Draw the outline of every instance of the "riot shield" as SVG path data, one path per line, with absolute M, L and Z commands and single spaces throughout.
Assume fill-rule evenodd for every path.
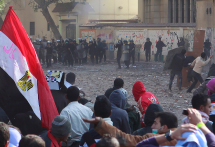
M 124 61 L 128 61 L 130 57 L 129 54 L 129 45 L 123 45 L 123 49 L 122 60 Z
M 86 53 L 84 53 L 84 45 L 83 44 L 79 44 L 77 47 L 78 56 L 81 60 L 82 59 L 84 58 L 84 54 L 86 58 Z

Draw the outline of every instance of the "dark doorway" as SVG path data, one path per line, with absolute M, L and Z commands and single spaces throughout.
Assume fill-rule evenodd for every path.
M 66 28 L 66 38 L 76 39 L 76 24 L 69 24 Z

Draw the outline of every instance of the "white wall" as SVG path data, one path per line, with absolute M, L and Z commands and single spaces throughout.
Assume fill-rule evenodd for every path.
M 135 30 L 127 30 L 130 28 L 122 29 L 113 28 L 109 27 L 111 28 L 95 29 L 89 29 L 81 33 L 82 37 L 88 39 L 86 40 L 90 40 L 93 38 L 101 37 L 101 38 L 106 40 L 108 44 L 109 43 L 112 42 L 116 43 L 119 40 L 126 40 L 133 39 L 135 44 L 142 44 L 140 52 L 144 53 L 144 45 L 146 41 L 146 38 L 150 38 L 150 39 L 152 43 L 152 47 L 151 51 L 155 53 L 157 52 L 156 44 L 158 40 L 159 36 L 162 36 L 162 40 L 167 46 L 168 47 L 163 47 L 163 55 L 167 55 L 168 51 L 170 50 L 178 47 L 177 42 L 178 44 L 178 39 L 176 38 L 184 37 L 185 41 L 185 46 L 189 51 L 193 51 L 194 33 L 195 28 L 186 28 L 186 29 L 178 27 L 176 28 L 146 28 L 140 29 L 136 28 Z
M 119 39 L 123 39 L 121 40 L 127 39 L 125 40 L 133 39 L 135 44 L 141 44 L 142 46 L 141 50 L 143 53 L 144 47 L 144 45 L 146 41 L 146 38 L 150 38 L 150 40 L 152 43 L 151 51 L 155 53 L 157 52 L 156 44 L 158 40 L 159 36 L 162 36 L 162 40 L 167 46 L 168 47 L 163 47 L 163 55 L 167 55 L 168 51 L 170 50 L 178 47 L 177 44 L 178 42 L 177 35 L 179 39 L 179 37 L 183 37 L 183 29 L 161 29 L 146 29 L 142 30 L 119 30 L 115 32 L 115 41 Z

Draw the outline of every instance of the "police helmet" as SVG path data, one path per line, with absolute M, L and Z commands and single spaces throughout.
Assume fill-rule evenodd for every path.
M 57 42 L 62 42 L 59 40 L 57 40 Z
M 98 36 L 97 40 L 101 41 L 101 38 L 99 37 Z
M 150 38 L 145 39 L 148 40 L 150 40 Z
M 42 39 L 40 37 L 39 42 L 42 42 Z
M 126 44 L 129 42 L 126 40 L 124 40 L 123 43 Z
M 209 41 L 209 38 L 206 38 L 206 41 Z
M 107 41 L 105 40 L 101 41 L 105 43 Z
M 47 41 L 47 44 L 51 44 L 51 41 Z
M 76 42 L 76 39 L 73 39 L 73 42 Z
M 69 40 L 67 39 L 64 40 L 65 43 L 69 43 Z
M 80 44 L 81 42 L 82 44 L 82 39 L 81 38 L 78 39 Z
M 91 41 L 90 39 L 89 43 L 93 43 L 92 39 Z

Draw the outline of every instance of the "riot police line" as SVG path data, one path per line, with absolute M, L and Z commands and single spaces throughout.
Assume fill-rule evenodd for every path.
M 102 61 L 106 62 L 106 51 L 108 47 L 105 40 L 101 40 L 101 38 L 97 38 L 97 40 L 94 39 L 89 41 L 89 43 L 87 43 L 86 39 L 83 39 L 79 38 L 78 43 L 77 43 L 75 39 L 71 39 L 59 40 L 55 41 L 53 38 L 52 41 L 50 41 L 46 40 L 44 36 L 43 39 L 37 39 L 33 41 L 33 44 L 37 54 L 41 63 L 42 64 L 46 64 L 49 68 L 52 64 L 52 60 L 53 58 L 53 63 L 58 63 L 71 67 L 75 65 L 81 65 L 89 63 L 87 62 L 89 56 L 90 61 L 93 65 L 101 63 Z M 122 41 L 120 39 L 117 44 L 114 45 L 114 48 L 117 49 L 117 56 L 118 68 L 121 68 L 121 62 L 120 64 L 121 58 L 122 58 L 126 66 L 126 68 L 129 68 L 131 58 L 132 60 L 132 64 L 134 64 L 135 60 L 135 43 L 134 45 L 132 38 L 129 42 L 129 45 L 127 40 Z

